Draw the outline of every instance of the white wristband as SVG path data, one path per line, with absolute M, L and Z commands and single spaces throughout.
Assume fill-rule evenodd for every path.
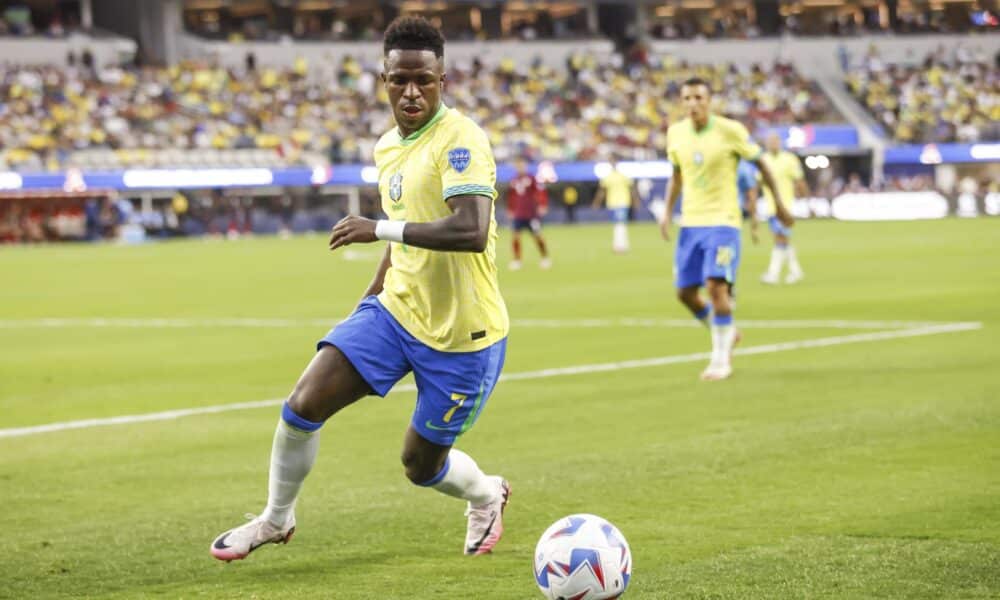
M 406 221 L 383 220 L 376 221 L 375 236 L 381 240 L 403 243 L 403 234 L 406 223 Z

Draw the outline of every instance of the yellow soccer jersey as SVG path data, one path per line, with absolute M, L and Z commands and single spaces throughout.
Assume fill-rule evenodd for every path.
M 391 267 L 386 274 L 379 300 L 407 331 L 429 347 L 446 352 L 468 352 L 481 350 L 504 338 L 509 331 L 509 317 L 499 290 L 495 263 L 497 227 L 492 208 L 487 246 L 483 253 L 436 251 L 391 242 Z M 427 222 L 447 217 L 452 212 L 445 200 L 456 195 L 483 195 L 495 200 L 496 165 L 487 136 L 472 120 L 443 105 L 424 127 L 403 139 L 395 128 L 381 137 L 374 150 L 375 163 L 379 173 L 379 190 L 382 208 L 391 220 Z
M 627 176 L 616 170 L 612 170 L 608 175 L 601 179 L 599 185 L 605 189 L 605 199 L 607 208 L 611 209 L 622 208 L 629 208 L 632 204 L 632 180 Z
M 779 192 L 785 207 L 790 211 L 795 199 L 795 182 L 805 178 L 799 158 L 793 153 L 783 150 L 775 154 L 766 151 L 764 157 L 770 168 Z M 769 216 L 776 214 L 773 196 L 770 189 L 766 186 L 762 186 Z M 758 171 L 758 180 L 762 181 L 761 177 Z
M 737 121 L 716 115 L 710 115 L 707 125 L 700 131 L 696 131 L 689 117 L 670 126 L 667 135 L 667 147 L 669 159 L 682 175 L 682 226 L 725 226 L 740 227 L 742 222 L 737 183 L 737 166 L 740 159 L 755 160 L 761 155 L 761 149 L 750 137 L 746 128 Z

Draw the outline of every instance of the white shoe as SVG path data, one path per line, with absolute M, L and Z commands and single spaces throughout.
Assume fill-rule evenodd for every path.
M 727 364 L 711 364 L 701 373 L 701 381 L 718 381 L 730 377 L 733 371 L 731 365 Z
M 761 276 L 760 281 L 765 284 L 770 285 L 775 285 L 779 284 L 779 277 L 771 273 L 766 273 Z
M 263 519 L 262 516 L 255 516 L 249 514 L 245 516 L 251 520 L 245 524 L 220 534 L 213 542 L 210 549 L 212 556 L 220 560 L 229 561 L 243 559 L 260 546 L 269 543 L 287 543 L 295 532 L 295 516 L 291 516 L 284 526 L 280 528 Z
M 546 270 L 550 269 L 552 265 L 552 261 L 549 257 L 545 257 L 540 260 L 539 265 L 541 269 Z
M 786 284 L 794 284 L 800 282 L 804 277 L 804 273 L 800 272 L 795 273 L 790 273 L 786 276 L 785 281 Z
M 522 265 L 520 260 L 515 260 L 510 262 L 508 266 L 509 270 L 513 271 L 517 271 L 521 269 Z
M 464 553 L 468 555 L 480 555 L 490 553 L 502 536 L 503 530 L 503 512 L 510 496 L 510 484 L 500 476 L 493 476 L 492 479 L 496 480 L 499 487 L 499 493 L 497 499 L 483 506 L 474 507 L 470 504 L 465 513 L 468 518 L 467 534 Z

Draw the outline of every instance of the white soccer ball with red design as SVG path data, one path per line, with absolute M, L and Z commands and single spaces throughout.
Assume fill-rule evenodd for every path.
M 617 598 L 626 591 L 631 575 L 632 561 L 630 549 L 625 538 L 617 528 L 605 519 L 591 514 L 574 514 L 558 520 L 543 533 L 536 547 L 534 558 L 534 573 L 536 582 L 544 595 L 551 600 L 608 600 Z

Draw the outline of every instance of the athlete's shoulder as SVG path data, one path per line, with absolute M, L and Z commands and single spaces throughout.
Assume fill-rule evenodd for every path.
M 719 115 L 715 115 L 717 126 L 723 131 L 737 137 L 744 138 L 748 137 L 749 133 L 747 129 L 740 121 Z
M 667 132 L 668 140 L 672 137 L 682 135 L 685 131 L 690 130 L 690 118 L 685 118 L 670 125 Z
M 439 124 L 439 132 L 449 139 L 456 137 L 470 137 L 479 139 L 488 143 L 488 138 L 484 130 L 473 120 L 466 115 L 453 108 L 449 108 Z
M 400 137 L 397 129 L 394 126 L 393 128 L 384 133 L 378 140 L 374 147 L 374 153 L 377 154 L 384 150 L 399 144 Z

